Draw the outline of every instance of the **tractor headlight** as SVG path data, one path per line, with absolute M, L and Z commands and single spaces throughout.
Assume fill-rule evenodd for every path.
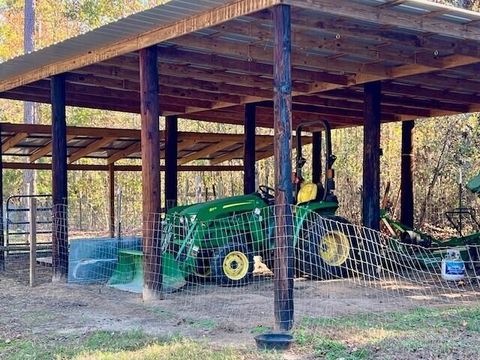
M 190 216 L 190 221 L 193 222 L 196 220 L 196 214 L 194 214 Z

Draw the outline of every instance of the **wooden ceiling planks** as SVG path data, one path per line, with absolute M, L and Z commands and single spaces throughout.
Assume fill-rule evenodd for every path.
M 417 13 L 403 11 L 403 1 L 392 1 L 374 6 L 370 4 L 343 0 L 288 0 L 292 7 L 292 68 L 294 123 L 328 117 L 335 127 L 360 125 L 363 121 L 363 94 L 359 86 L 367 82 L 381 80 L 383 84 L 382 121 L 396 121 L 474 111 L 480 108 L 480 82 L 477 78 L 480 55 L 479 29 L 473 19 L 462 24 L 449 21 L 441 16 L 450 12 L 468 18 L 474 14 L 434 4 Z M 200 120 L 238 124 L 243 124 L 243 104 L 260 103 L 257 126 L 272 127 L 273 112 L 270 105 L 272 97 L 272 22 L 269 7 L 278 2 L 265 0 L 260 1 L 238 0 L 244 5 L 226 4 L 224 9 L 213 8 L 193 17 L 200 19 L 215 18 L 202 25 L 184 19 L 176 24 L 192 24 L 188 29 L 172 25 L 143 34 L 136 45 L 129 39 L 81 56 L 75 65 L 65 60 L 51 64 L 66 72 L 68 105 L 139 113 L 139 96 L 138 55 L 132 47 L 153 44 L 153 34 L 158 35 L 159 100 L 162 115 L 171 115 Z M 0 82 L 1 97 L 12 99 L 49 102 L 50 85 L 45 74 L 54 70 L 38 69 L 39 74 L 26 73 L 23 77 Z M 422 6 L 423 3 L 409 2 L 410 6 Z
M 133 160 L 141 158 L 140 130 L 132 129 L 96 128 L 90 127 L 67 127 L 67 133 L 68 163 L 72 165 L 90 165 L 88 164 L 77 164 L 80 159 L 96 159 L 105 162 L 105 166 L 127 159 Z M 209 165 L 202 165 L 206 170 L 210 165 L 212 170 L 220 164 L 230 160 L 243 159 L 244 134 L 178 132 L 178 165 L 183 166 L 189 164 L 196 160 L 208 160 Z M 36 161 L 49 156 L 52 148 L 51 139 L 51 126 L 36 124 L 23 124 L 1 123 L 3 155 L 16 159 L 11 163 L 18 164 L 18 159 L 27 159 L 28 163 L 23 161 L 19 168 L 31 168 L 42 169 L 46 163 Z M 273 136 L 267 135 L 257 135 L 257 150 L 263 159 L 266 155 L 265 151 L 273 149 Z M 164 145 L 165 132 L 161 130 L 161 149 Z M 304 143 L 310 143 L 310 137 L 305 137 Z M 164 152 L 160 151 L 160 157 L 164 158 Z M 81 169 L 75 166 L 71 169 Z

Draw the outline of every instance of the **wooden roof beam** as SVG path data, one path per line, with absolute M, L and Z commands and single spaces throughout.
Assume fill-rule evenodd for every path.
M 194 64 L 203 65 L 208 64 L 209 67 L 213 69 L 225 70 L 226 69 L 264 76 L 273 79 L 273 66 L 267 63 L 258 62 L 250 58 L 250 61 L 242 60 L 215 54 L 211 54 L 201 53 L 189 50 L 173 48 L 174 47 L 159 47 L 160 57 L 173 62 L 178 62 L 188 64 Z M 347 85 L 348 83 L 348 76 L 330 73 L 316 69 L 313 71 L 293 68 L 292 71 L 292 78 L 305 82 L 309 82 L 313 81 Z
M 209 51 L 225 55 L 236 56 L 262 62 L 263 61 L 270 63 L 273 55 L 269 49 L 267 50 L 263 47 L 246 44 L 237 44 L 224 40 L 216 39 L 212 40 L 205 36 L 188 35 L 172 40 L 172 43 L 184 47 L 205 51 Z M 362 72 L 370 74 L 381 75 L 385 76 L 387 70 L 384 65 L 372 64 L 364 64 L 338 59 L 332 61 L 328 57 L 308 55 L 302 51 L 292 51 L 292 65 L 297 66 L 317 68 L 324 70 L 341 71 L 355 73 Z
M 159 63 L 159 82 L 165 85 L 177 85 L 178 81 L 172 83 L 171 78 L 185 78 L 220 83 L 229 83 L 235 85 L 267 89 L 271 89 L 271 81 L 251 74 L 246 74 L 228 73 L 223 70 L 213 69 L 205 69 L 205 64 L 202 68 L 198 68 L 187 65 L 164 63 Z M 137 59 L 130 57 L 122 57 L 117 59 L 113 59 L 79 69 L 75 70 L 75 73 L 101 75 L 101 77 L 124 80 L 129 80 L 137 84 L 139 83 Z M 139 84 L 137 87 L 133 90 L 138 90 Z
M 227 165 L 222 166 L 200 165 L 192 165 L 188 166 L 179 166 L 178 171 L 188 172 L 199 171 L 242 171 L 244 167 L 236 165 L 229 166 Z M 51 164 L 47 163 L 36 163 L 14 162 L 3 162 L 4 169 L 24 169 L 47 170 L 51 170 Z M 67 164 L 67 170 L 90 171 L 109 171 L 109 165 L 95 164 Z M 122 171 L 142 171 L 142 165 L 115 165 L 113 170 L 117 172 Z M 160 171 L 165 171 L 165 166 L 160 166 Z
M 335 16 L 373 23 L 379 26 L 391 26 L 413 30 L 421 32 L 430 32 L 441 35 L 478 41 L 480 34 L 480 28 L 470 27 L 463 24 L 457 24 L 439 19 L 421 18 L 421 15 L 405 14 L 390 9 L 378 8 L 362 4 L 349 1 L 327 0 L 288 0 L 290 4 L 310 10 L 317 11 Z M 447 6 L 443 6 L 446 10 L 451 8 Z M 438 8 L 442 5 L 436 4 Z
M 183 157 L 178 160 L 178 165 L 183 165 L 195 160 L 208 156 L 224 149 L 237 143 L 237 141 L 233 140 L 225 140 L 211 145 L 210 145 L 198 151 L 196 151 L 189 155 Z
M 85 89 L 85 92 L 77 90 L 73 91 L 71 87 L 67 86 L 67 105 L 100 109 L 137 113 L 141 112 L 139 103 L 134 97 L 130 97 L 126 94 L 112 92 L 111 90 L 98 88 Z M 0 97 L 39 102 L 50 103 L 50 97 L 47 92 L 47 89 L 41 86 L 37 82 L 5 93 L 0 93 Z M 162 108 L 162 115 L 169 114 L 184 114 L 186 107 L 193 106 L 202 109 L 209 109 L 213 107 L 212 102 L 190 99 L 173 98 L 168 96 L 161 96 Z M 45 94 L 38 93 L 41 88 Z M 9 97 L 8 94 L 17 95 Z M 123 101 L 118 101 L 119 96 Z M 97 96 L 91 96 L 92 94 Z
M 425 88 L 417 85 L 412 86 L 396 82 L 388 81 L 382 83 L 382 90 L 385 94 L 385 92 L 402 95 L 419 97 L 427 99 L 432 99 L 440 101 L 445 100 L 451 102 L 455 102 L 464 104 L 473 103 L 480 103 L 480 96 L 475 94 L 465 94 L 457 93 L 453 91 L 437 90 Z
M 132 154 L 139 152 L 141 152 L 141 142 L 139 141 L 132 144 L 126 148 L 118 151 L 111 155 L 107 160 L 107 164 L 109 165 L 114 163 L 117 161 L 127 157 Z
M 111 128 L 85 127 L 67 126 L 67 135 L 100 137 L 104 136 L 108 136 L 122 138 L 140 138 L 140 130 L 133 129 Z M 3 123 L 1 125 L 2 131 L 7 132 L 25 132 L 31 135 L 34 134 L 46 134 L 51 135 L 51 125 L 35 124 L 25 124 Z
M 178 135 L 178 140 L 181 140 L 181 141 L 177 146 L 177 153 L 178 153 L 187 149 L 195 144 L 199 141 L 201 141 L 199 139 L 191 138 L 184 138 L 182 139 L 180 133 Z
M 198 95 L 203 93 L 226 94 L 225 99 L 226 103 L 232 100 L 243 102 L 245 97 L 254 94 L 260 98 L 271 97 L 273 93 L 272 89 L 268 90 L 258 88 L 254 88 L 243 86 L 211 82 L 193 79 L 186 79 L 178 77 L 160 76 L 159 80 L 162 90 L 165 86 L 165 93 L 169 93 L 175 96 L 182 95 L 184 91 L 188 91 L 192 90 L 201 91 Z M 102 77 L 91 74 L 84 74 L 70 73 L 66 75 L 67 83 L 92 86 L 96 86 L 124 91 L 129 90 L 137 91 L 139 84 L 129 80 L 115 79 Z M 177 90 L 170 90 L 168 89 L 176 86 Z M 230 95 L 234 95 L 236 98 L 229 98 Z
M 386 80 L 410 76 L 431 73 L 440 69 L 434 68 L 423 65 L 402 65 L 400 66 L 393 67 L 386 69 L 386 75 L 378 75 L 361 72 L 352 77 L 352 85 L 358 85 L 374 81 Z M 442 69 L 447 69 L 478 62 L 479 60 L 474 58 L 461 56 L 462 55 L 451 55 L 442 59 Z M 342 86 L 329 86 L 322 91 L 332 90 L 342 88 Z M 320 92 L 319 89 L 313 88 L 307 93 L 315 93 Z
M 94 101 L 98 102 L 100 98 L 104 98 L 101 103 L 122 100 L 122 104 L 130 106 L 135 111 L 139 112 L 139 92 L 133 91 L 118 91 L 104 87 L 88 86 L 76 84 L 67 84 L 66 88 L 67 94 L 67 99 L 78 98 L 86 98 L 90 95 Z M 186 107 L 194 107 L 206 109 L 212 108 L 214 102 L 205 100 L 183 98 L 179 98 L 166 95 L 162 93 L 159 97 L 162 108 L 165 112 L 178 112 L 183 113 Z M 39 88 L 43 89 L 45 92 L 49 92 L 49 83 L 46 79 L 23 87 L 22 89 Z
M 407 63 L 419 63 L 418 48 L 413 48 L 409 52 L 405 48 L 399 49 L 389 47 L 383 42 L 368 45 L 358 43 L 358 33 L 356 37 L 350 36 L 337 38 L 335 35 L 325 36 L 321 37 L 319 32 L 315 32 L 315 27 L 307 29 L 299 27 L 292 34 L 292 46 L 300 47 L 302 49 L 317 49 L 328 50 L 336 54 L 349 53 L 353 53 L 357 56 L 361 56 L 373 61 L 384 60 Z M 254 38 L 258 42 L 265 41 L 272 32 L 272 27 L 267 27 L 264 25 L 271 25 L 270 22 L 262 21 L 261 24 L 253 21 L 245 25 L 245 21 L 236 21 L 234 20 L 216 27 L 218 29 L 225 32 L 225 34 L 240 34 Z M 429 52 L 430 57 L 434 57 L 433 52 Z M 427 57 L 424 61 L 428 61 Z M 425 48 L 424 51 L 429 51 Z
M 26 132 L 20 132 L 16 134 L 6 140 L 2 145 L 2 153 L 6 152 L 13 147 L 14 147 L 23 140 L 28 137 L 28 133 Z
M 382 105 L 390 105 L 403 108 L 414 108 L 434 110 L 442 110 L 446 112 L 457 113 L 463 113 L 468 111 L 468 106 L 445 101 L 440 101 L 430 98 L 427 100 L 421 100 L 401 95 L 389 95 L 382 92 Z M 313 95 L 298 96 L 294 98 L 296 103 L 311 104 L 330 106 L 335 106 L 335 102 L 331 102 L 333 98 L 336 101 L 345 101 L 344 98 L 351 102 L 363 105 L 364 99 L 363 91 L 357 91 L 354 89 L 340 89 Z M 410 92 L 405 95 L 416 96 L 416 94 Z M 395 108 L 386 108 L 388 109 L 395 110 Z M 401 114 L 401 110 L 397 112 Z
M 116 140 L 116 138 L 114 137 L 105 137 L 94 141 L 88 145 L 86 147 L 75 152 L 69 156 L 68 163 L 70 164 L 82 158 L 87 156 L 92 153 L 109 144 Z
M 244 145 L 242 142 L 242 146 L 239 149 L 232 151 L 220 156 L 210 160 L 210 164 L 213 165 L 217 165 L 223 162 L 238 158 L 243 157 L 244 151 Z M 273 139 L 257 139 L 255 140 L 256 150 L 258 150 L 268 145 L 273 145 Z
M 480 51 L 476 41 L 454 38 L 433 38 L 426 33 L 422 34 L 405 33 L 388 27 L 382 27 L 382 31 L 378 31 L 378 27 L 373 22 L 371 26 L 361 25 L 355 23 L 351 24 L 344 21 L 339 21 L 335 18 L 310 18 L 298 15 L 294 12 L 292 15 L 292 21 L 293 33 L 300 31 L 306 31 L 315 34 L 315 29 L 322 32 L 326 32 L 342 37 L 350 37 L 354 39 L 359 37 L 376 41 L 386 44 L 393 44 L 413 48 L 416 52 L 429 51 L 431 55 L 436 50 L 446 50 L 458 54 L 476 57 L 480 57 Z M 262 11 L 248 16 L 266 21 L 271 21 L 271 16 L 267 11 Z
M 52 150 L 52 142 L 50 141 L 49 143 L 33 152 L 29 157 L 29 162 L 32 163 L 41 158 L 49 154 Z M 68 133 L 66 137 L 67 145 L 68 147 L 68 141 L 75 138 L 75 135 L 70 135 Z
M 0 93 L 50 76 L 70 71 L 74 69 L 131 52 L 198 30 L 210 27 L 236 17 L 246 15 L 270 7 L 279 3 L 279 0 L 239 0 L 234 2 L 203 11 L 203 12 L 189 16 L 167 25 L 162 24 L 157 28 L 147 30 L 126 40 L 110 43 L 100 48 L 87 51 L 69 58 L 46 65 L 39 69 L 35 68 L 20 74 L 12 76 L 5 80 L 0 82 Z M 26 55 L 34 59 L 35 53 Z

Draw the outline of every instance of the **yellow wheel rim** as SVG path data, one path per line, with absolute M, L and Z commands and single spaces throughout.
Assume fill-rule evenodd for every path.
M 321 258 L 329 265 L 334 266 L 339 266 L 345 263 L 349 256 L 350 250 L 350 242 L 348 236 L 345 234 L 337 231 L 333 231 L 328 233 L 321 241 L 319 250 Z
M 239 280 L 243 278 L 247 275 L 249 267 L 249 263 L 248 258 L 245 254 L 239 251 L 230 251 L 225 257 L 223 261 L 223 272 L 229 279 L 234 280 Z

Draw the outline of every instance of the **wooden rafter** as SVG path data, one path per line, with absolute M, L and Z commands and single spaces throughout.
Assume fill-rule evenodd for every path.
M 226 148 L 237 143 L 237 141 L 233 140 L 226 140 L 210 145 L 201 150 L 193 152 L 192 154 L 185 156 L 178 160 L 178 164 L 181 165 L 187 164 L 187 163 L 209 155 Z
M 172 23 L 167 26 L 161 25 L 156 29 L 150 30 L 122 41 L 116 42 L 83 54 L 45 66 L 40 70 L 34 69 L 18 76 L 13 76 L 7 81 L 0 82 L 0 92 L 57 74 L 66 72 L 82 66 L 89 65 L 102 60 L 112 58 L 116 56 L 138 50 L 178 36 L 223 22 L 231 18 L 244 15 L 270 7 L 278 3 L 278 0 L 240 0 L 232 3 L 217 7 L 183 19 Z
M 233 165 L 218 166 L 204 165 L 189 165 L 187 166 L 179 166 L 178 171 L 192 172 L 197 171 L 241 171 L 243 166 Z M 22 169 L 45 170 L 51 170 L 51 164 L 47 163 L 36 163 L 14 162 L 4 162 L 3 165 L 4 169 Z M 109 165 L 93 164 L 68 164 L 67 166 L 68 170 L 93 171 L 109 171 Z M 142 167 L 139 165 L 114 165 L 114 171 L 141 171 Z M 161 171 L 165 170 L 164 166 L 160 166 Z
M 195 144 L 200 140 L 198 139 L 190 138 L 182 139 L 181 136 L 180 134 L 178 139 L 182 141 L 178 144 L 177 151 L 178 152 L 182 151 Z
M 2 153 L 4 153 L 19 143 L 28 136 L 28 133 L 24 132 L 20 132 L 20 133 L 15 134 L 4 142 L 2 145 Z
M 474 40 L 478 40 L 480 33 L 480 29 L 463 25 L 436 19 L 422 19 L 422 21 L 414 21 L 421 16 L 417 16 L 408 14 L 402 14 L 391 9 L 381 8 L 376 8 L 358 3 L 349 1 L 325 0 L 289 0 L 289 3 L 307 9 L 320 11 L 328 14 L 358 21 L 372 22 L 381 26 L 394 26 L 422 32 L 431 32 L 436 34 Z M 452 8 L 444 5 L 444 8 L 449 10 Z M 442 7 L 440 4 L 436 7 Z
M 139 142 L 135 142 L 126 148 L 118 151 L 116 152 L 107 159 L 107 164 L 111 164 L 116 162 L 117 161 L 127 157 L 130 155 L 141 151 L 141 143 Z
M 68 163 L 70 164 L 82 158 L 83 157 L 85 157 L 103 147 L 109 144 L 115 140 L 117 138 L 113 137 L 106 137 L 99 139 L 91 143 L 86 147 L 77 151 L 69 156 Z
M 40 148 L 30 155 L 29 160 L 30 164 L 41 158 L 49 154 L 52 150 L 52 142 L 49 142 L 48 144 Z M 66 138 L 67 142 L 75 137 L 75 135 L 67 135 Z
M 210 164 L 215 165 L 217 165 L 223 162 L 239 158 L 243 156 L 244 150 L 243 144 L 242 143 L 242 147 L 234 151 L 225 154 L 210 160 Z M 273 145 L 273 139 L 268 139 L 264 138 L 266 139 L 256 139 L 255 144 L 256 142 L 256 150 L 262 149 L 263 148 L 268 145 Z
M 476 79 L 480 63 L 478 16 L 473 13 L 434 4 L 427 6 L 415 0 L 409 0 L 409 6 L 418 7 L 424 11 L 408 13 L 401 11 L 400 0 L 384 2 L 378 5 L 340 0 L 232 0 L 221 8 L 209 9 L 185 19 L 140 34 L 136 39 L 126 38 L 84 54 L 73 59 L 63 59 L 19 75 L 0 75 L 0 97 L 49 103 L 50 99 L 50 81 L 47 74 L 59 71 L 66 74 L 66 105 L 139 113 L 139 61 L 137 49 L 156 44 L 160 90 L 159 98 L 163 115 L 178 115 L 194 119 L 241 124 L 243 104 L 262 102 L 257 119 L 258 126 L 272 126 L 271 108 L 273 71 L 272 36 L 273 23 L 270 7 L 279 3 L 292 4 L 292 69 L 293 123 L 328 117 L 334 127 L 362 124 L 363 112 L 360 85 L 374 81 L 382 81 L 384 93 L 382 101 L 382 121 L 404 120 L 479 110 L 480 86 Z M 447 13 L 466 17 L 462 25 L 439 15 Z M 196 24 L 193 19 L 210 19 L 206 24 Z M 177 28 L 189 24 L 191 28 Z M 196 31 L 208 27 L 209 31 Z

